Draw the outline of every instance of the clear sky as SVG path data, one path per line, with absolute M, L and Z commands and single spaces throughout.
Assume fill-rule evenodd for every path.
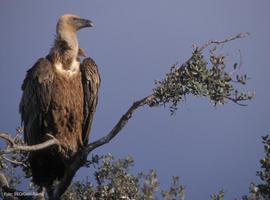
M 263 154 L 260 136 L 266 134 L 269 129 L 270 110 L 269 106 L 270 98 L 269 88 L 270 82 L 269 52 L 270 40 L 270 0 L 250 0 L 172 0 L 168 1 L 160 0 L 120 0 L 108 1 L 94 0 L 90 1 L 84 0 L 72 1 L 0 0 L 0 22 L 1 26 L 0 49 L 0 89 L 1 93 L 0 104 L 0 130 L 12 132 L 20 125 L 18 109 L 21 93 L 20 87 L 26 72 L 38 58 L 47 54 L 53 42 L 56 22 L 59 16 L 65 13 L 73 13 L 92 20 L 96 26 L 91 30 L 82 30 L 79 34 L 80 44 L 99 66 L 102 79 L 99 103 L 91 135 L 91 140 L 97 139 L 107 133 L 131 104 L 132 102 L 150 94 L 155 79 L 160 79 L 168 71 L 170 66 L 176 62 L 182 63 L 190 56 L 192 43 L 201 44 L 209 39 L 220 39 L 233 34 L 247 31 L 252 34 L 249 38 L 230 43 L 224 50 L 228 50 L 228 55 L 238 62 L 238 49 L 242 50 L 243 60 L 242 72 L 246 72 L 252 78 L 245 88 L 256 91 L 256 99 L 248 103 L 249 107 L 240 107 L 231 103 L 224 106 L 215 108 L 205 99 L 188 97 L 186 102 L 182 104 L 176 115 L 172 117 L 166 108 L 144 108 L 139 110 L 120 134 L 109 144 L 95 151 L 96 154 L 111 152 L 119 158 L 131 154 L 136 162 L 134 172 L 156 168 L 163 187 L 168 186 L 172 175 L 180 176 L 182 183 L 187 186 L 187 199 L 209 199 L 210 194 L 224 188 L 228 200 L 248 193 L 249 182 L 257 180 L 255 173 L 259 168 L 259 159 Z M 93 169 L 83 169 L 77 175 L 77 179 L 93 173 Z

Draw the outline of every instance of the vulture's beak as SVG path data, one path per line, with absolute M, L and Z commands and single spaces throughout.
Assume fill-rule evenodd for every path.
M 75 19 L 75 24 L 78 29 L 89 27 L 93 27 L 93 22 L 91 20 L 79 18 L 77 19 Z

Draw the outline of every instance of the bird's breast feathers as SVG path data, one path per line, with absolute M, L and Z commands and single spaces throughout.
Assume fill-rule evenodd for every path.
M 54 68 L 55 68 L 57 72 L 67 77 L 71 77 L 77 74 L 80 70 L 80 62 L 78 62 L 78 61 L 74 59 L 71 63 L 70 66 L 66 67 L 65 68 L 61 62 L 58 62 L 54 64 Z

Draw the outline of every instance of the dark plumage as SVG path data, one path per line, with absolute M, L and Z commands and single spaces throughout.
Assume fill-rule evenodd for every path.
M 47 188 L 51 186 L 54 180 L 59 179 L 64 175 L 66 167 L 71 162 L 74 155 L 82 146 L 88 143 L 89 134 L 98 99 L 98 91 L 100 82 L 100 78 L 97 66 L 91 58 L 87 58 L 80 64 L 79 57 L 85 53 L 79 47 L 76 35 L 76 31 L 82 28 L 92 26 L 91 21 L 82 19 L 74 15 L 65 15 L 59 18 L 57 26 L 57 33 L 54 45 L 50 52 L 46 58 L 40 58 L 28 72 L 22 86 L 23 93 L 20 105 L 21 118 L 24 126 L 24 134 L 26 143 L 32 145 L 41 143 L 49 139 L 48 133 L 52 135 L 59 140 L 61 147 L 61 151 L 53 147 L 37 152 L 30 154 L 29 160 L 33 176 L 33 181 L 38 185 Z

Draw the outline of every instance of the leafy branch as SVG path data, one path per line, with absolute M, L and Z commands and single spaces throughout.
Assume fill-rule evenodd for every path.
M 156 86 L 154 90 L 154 99 L 150 106 L 164 106 L 168 105 L 172 114 L 174 114 L 178 107 L 180 102 L 182 102 L 186 95 L 191 94 L 195 96 L 200 96 L 207 97 L 212 101 L 214 105 L 223 104 L 228 100 L 242 106 L 246 106 L 242 102 L 253 98 L 255 94 L 251 93 L 239 92 L 235 85 L 238 84 L 244 85 L 248 79 L 246 74 L 234 74 L 240 67 L 235 62 L 232 72 L 227 72 L 226 69 L 225 55 L 215 55 L 215 48 L 211 49 L 209 59 L 208 63 L 203 54 L 205 49 L 205 48 L 212 44 L 217 44 L 217 45 L 237 39 L 248 36 L 248 33 L 241 33 L 237 35 L 221 41 L 215 40 L 211 40 L 201 47 L 195 47 L 190 59 L 180 66 L 176 64 L 172 66 L 164 79 L 155 82 Z

